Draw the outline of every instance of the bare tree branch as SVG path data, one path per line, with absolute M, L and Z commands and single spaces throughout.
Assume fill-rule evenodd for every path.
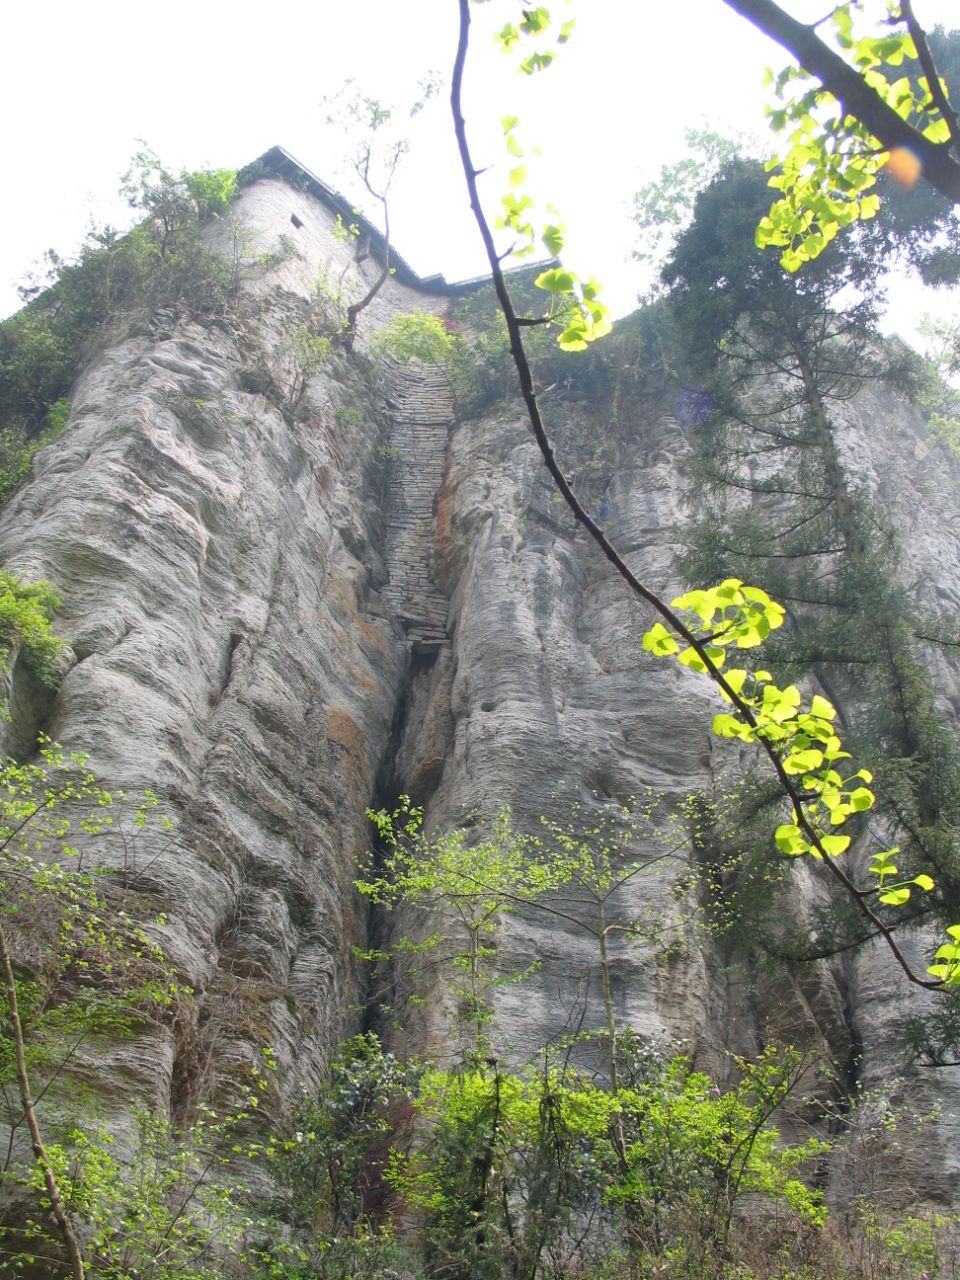
M 923 69 L 931 99 L 948 124 L 953 147 L 956 153 L 960 156 L 960 122 L 943 89 L 924 30 L 916 19 L 913 9 L 912 0 L 901 0 L 900 11 L 917 51 L 918 58 Z

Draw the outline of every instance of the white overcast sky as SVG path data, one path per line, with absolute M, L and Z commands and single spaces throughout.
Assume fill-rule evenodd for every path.
M 15 285 L 50 246 L 69 255 L 91 223 L 122 222 L 125 211 L 116 196 L 119 178 L 142 138 L 173 168 L 239 167 L 279 143 L 330 184 L 344 186 L 342 132 L 326 127 L 321 100 L 353 76 L 364 91 L 388 102 L 410 102 L 424 73 L 438 70 L 448 81 L 456 40 L 456 0 L 278 0 L 252 7 L 241 0 L 86 0 L 48 0 L 6 12 L 0 64 L 0 117 L 5 122 L 3 224 L 0 240 L 0 315 L 16 308 Z M 716 0 L 552 0 L 557 16 L 577 18 L 577 31 L 554 68 L 538 77 L 523 78 L 494 46 L 490 32 L 516 13 L 516 0 L 491 0 L 474 8 L 475 28 L 467 74 L 466 119 L 478 165 L 499 165 L 503 158 L 498 119 L 509 113 L 521 117 L 521 137 L 540 144 L 542 155 L 531 166 L 530 187 L 557 206 L 570 229 L 568 259 L 574 268 L 600 277 L 617 312 L 629 310 L 642 282 L 628 257 L 635 238 L 630 216 L 631 193 L 682 154 L 685 127 L 764 135 L 762 69 L 786 63 L 783 52 Z M 393 243 L 417 271 L 457 279 L 486 270 L 459 173 L 445 93 L 418 118 L 410 155 L 392 201 Z M 957 24 L 956 0 L 916 0 L 920 21 Z M 823 17 L 830 0 L 787 0 L 787 8 L 804 19 Z M 490 207 L 506 186 L 502 172 L 489 174 L 484 193 Z

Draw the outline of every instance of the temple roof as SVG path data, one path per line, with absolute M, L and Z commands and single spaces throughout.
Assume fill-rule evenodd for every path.
M 344 220 L 359 225 L 363 233 L 382 248 L 386 245 L 383 232 L 367 219 L 348 199 L 325 183 L 281 146 L 274 146 L 241 172 L 241 179 L 254 180 L 258 177 L 273 175 L 314 196 Z M 487 274 L 455 282 L 448 282 L 441 273 L 422 278 L 390 244 L 390 261 L 397 280 L 413 288 L 436 295 L 453 297 L 470 292 L 490 283 L 491 277 Z M 540 262 L 512 269 L 526 272 L 534 268 L 542 270 L 554 263 Z

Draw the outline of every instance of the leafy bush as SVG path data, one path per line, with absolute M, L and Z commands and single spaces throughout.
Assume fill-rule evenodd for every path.
M 118 315 L 157 311 L 161 307 L 182 306 L 193 311 L 222 311 L 229 308 L 238 282 L 228 262 L 208 250 L 200 233 L 206 222 L 224 215 L 236 190 L 236 174 L 227 170 L 171 173 L 150 150 L 139 153 L 123 180 L 122 192 L 143 220 L 122 236 L 110 226 L 91 232 L 74 261 L 49 250 L 45 278 L 20 292 L 28 306 L 0 324 L 0 504 L 28 474 L 33 454 L 63 427 L 63 414 L 55 407 L 67 395 L 82 363 Z
M 78 1280 L 83 1271 L 81 1251 L 65 1199 L 73 1184 L 61 1179 L 66 1167 L 61 1144 L 44 1142 L 39 1115 L 56 1125 L 81 1103 L 76 1091 L 65 1090 L 67 1068 L 84 1049 L 100 1037 L 120 1037 L 166 1010 L 180 993 L 160 951 L 130 913 L 122 890 L 110 891 L 83 867 L 83 855 L 73 843 L 72 824 L 82 829 L 84 840 L 116 838 L 127 858 L 157 799 L 149 792 L 128 816 L 128 826 L 113 813 L 114 797 L 98 784 L 81 755 L 66 755 L 58 745 L 42 740 L 39 762 L 21 764 L 9 759 L 0 773 L 0 895 L 4 904 L 0 925 L 0 1100 L 7 1141 L 4 1171 L 31 1190 L 37 1207 L 52 1214 Z M 50 1238 L 44 1217 L 0 1229 L 0 1257 L 8 1256 L 15 1275 L 35 1249 L 35 1241 Z M 47 634 L 42 610 L 50 594 L 46 584 L 34 584 L 33 597 L 25 602 L 40 614 L 25 621 L 14 589 L 11 628 L 42 646 Z M 28 1130 L 30 1157 L 18 1150 L 18 1133 Z
M 819 1141 L 784 1148 L 768 1120 L 798 1080 L 799 1055 L 769 1051 L 754 1063 L 740 1062 L 737 1086 L 723 1095 L 683 1057 L 670 1057 L 633 1039 L 623 1046 L 620 1075 L 628 1083 L 611 1090 L 568 1066 L 516 1072 L 494 1061 L 463 1071 L 427 1071 L 417 1094 L 416 1107 L 427 1134 L 408 1157 L 395 1152 L 388 1176 L 400 1195 L 423 1214 L 428 1274 L 459 1277 L 569 1275 L 626 1245 L 633 1267 L 681 1251 L 697 1275 L 719 1274 L 728 1258 L 733 1218 L 747 1200 L 776 1208 L 799 1224 L 820 1225 L 825 1217 L 821 1197 L 796 1177 L 797 1166 L 826 1149 Z
M 43 580 L 26 584 L 8 572 L 0 572 L 0 670 L 5 670 L 14 654 L 20 653 L 28 665 L 40 678 L 48 682 L 55 681 L 54 663 L 62 648 L 62 643 L 51 630 L 51 618 L 61 602 L 51 584 Z
M 315 1234 L 335 1236 L 373 1230 L 375 1200 L 382 1195 L 381 1174 L 389 1141 L 401 1141 L 400 1127 L 396 1121 L 396 1104 L 409 1097 L 419 1072 L 384 1050 L 373 1032 L 344 1041 L 332 1062 L 328 1082 L 315 1098 L 304 1098 L 293 1113 L 289 1136 L 274 1147 L 279 1174 L 286 1193 L 286 1214 L 299 1222 L 309 1222 Z
M 9 497 L 30 475 L 34 456 L 42 448 L 53 441 L 62 433 L 69 415 L 70 403 L 65 397 L 51 404 L 46 416 L 46 424 L 37 435 L 30 437 L 22 426 L 16 423 L 6 428 L 0 428 L 0 508 L 4 505 Z
M 142 1280 L 220 1280 L 224 1275 L 248 1273 L 245 1266 L 248 1238 L 254 1225 L 240 1194 L 230 1189 L 229 1166 L 235 1155 L 237 1128 L 248 1118 L 254 1092 L 242 1107 L 223 1118 L 207 1108 L 188 1129 L 178 1129 L 166 1116 L 145 1112 L 137 1116 L 135 1145 L 130 1159 L 117 1158 L 110 1133 L 72 1129 L 63 1142 L 47 1147 L 47 1157 L 56 1172 L 68 1210 L 84 1224 L 84 1251 L 87 1274 L 100 1280 L 121 1280 L 134 1274 Z M 44 1208 L 44 1186 L 39 1170 L 35 1165 L 29 1184 Z M 29 1245 L 43 1255 L 42 1234 Z
M 375 336 L 374 343 L 377 350 L 392 357 L 401 363 L 407 364 L 415 359 L 423 363 L 444 365 L 450 357 L 454 347 L 454 340 L 439 316 L 417 309 L 412 312 L 399 314 L 392 319 L 388 325 Z

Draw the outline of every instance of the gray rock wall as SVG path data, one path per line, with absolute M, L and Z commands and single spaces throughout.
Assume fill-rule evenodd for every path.
M 120 1118 L 135 1100 L 163 1104 L 230 1079 L 272 1044 L 282 1091 L 314 1082 L 363 993 L 350 948 L 366 941 L 366 919 L 352 886 L 355 858 L 370 845 L 364 809 L 405 789 L 426 806 L 431 829 L 488 821 L 506 805 L 522 831 L 595 796 L 662 797 L 668 809 L 695 791 L 720 796 L 743 762 L 708 732 L 715 702 L 696 676 L 642 654 L 641 635 L 650 622 L 553 495 L 522 416 L 510 406 L 455 425 L 448 391 L 436 370 L 386 368 L 380 382 L 363 362 L 334 355 L 291 413 L 292 364 L 282 336 L 315 289 L 319 272 L 353 298 L 377 266 L 334 232 L 335 216 L 314 198 L 271 178 L 248 188 L 239 203 L 245 261 L 283 250 L 273 267 L 249 271 L 260 314 L 239 330 L 173 317 L 120 339 L 92 361 L 76 388 L 68 433 L 38 456 L 33 477 L 0 516 L 0 562 L 24 578 L 49 577 L 65 597 L 56 627 L 69 646 L 66 676 L 51 700 L 16 671 L 7 747 L 26 754 L 38 728 L 88 754 L 99 775 L 132 793 L 152 785 L 174 822 L 173 836 L 145 836 L 136 887 L 167 916 L 160 940 L 195 992 L 176 1025 L 162 1024 L 117 1047 L 102 1079 L 106 1109 Z M 722 1074 L 725 1048 L 749 1053 L 777 1033 L 841 1064 L 861 1044 L 865 1079 L 880 1082 L 899 1070 L 890 1026 L 913 1000 L 883 953 L 791 975 L 731 972 L 698 921 L 696 898 L 675 890 L 695 854 L 685 831 L 660 818 L 638 834 L 632 853 L 652 863 L 624 889 L 616 909 L 643 929 L 613 948 L 617 1017 L 644 1036 L 669 1036 Z M 929 475 L 928 446 L 911 411 L 871 392 L 849 406 L 844 445 L 848 463 L 908 534 L 910 574 L 934 603 L 960 600 L 960 486 Z M 688 512 L 679 461 L 688 446 L 681 425 L 662 409 L 639 413 L 603 483 L 604 525 L 635 571 L 668 599 L 679 588 L 673 557 Z M 538 914 L 506 918 L 499 937 L 504 966 L 517 971 L 539 959 L 539 973 L 498 995 L 498 1033 L 518 1058 L 570 1029 L 602 1025 L 596 945 L 576 922 Z M 449 303 L 391 279 L 360 323 L 361 349 L 395 312 Z M 590 440 L 602 422 L 557 397 L 544 403 L 553 429 Z M 814 874 L 804 870 L 789 908 L 801 914 L 816 895 Z M 956 669 L 937 667 L 944 706 L 960 708 Z M 952 1080 L 939 1078 L 945 1142 L 955 1107 Z M 439 1014 L 421 1032 L 436 1047 L 451 1030 Z M 238 244 L 220 227 L 224 253 Z
M 53 704 L 45 705 L 23 673 L 15 673 L 10 745 L 23 750 L 41 728 L 73 749 L 86 751 L 98 775 L 133 794 L 151 785 L 174 822 L 173 835 L 145 835 L 136 885 L 167 918 L 159 939 L 195 993 L 177 1026 L 160 1025 L 140 1044 L 122 1046 L 109 1091 L 118 1108 L 209 1088 L 273 1045 L 285 1088 L 317 1079 L 357 1000 L 350 946 L 363 942 L 365 928 L 352 887 L 353 859 L 367 845 L 366 809 L 389 742 L 393 714 L 408 662 L 402 631 L 385 609 L 382 519 L 371 495 L 374 450 L 385 440 L 380 394 L 364 373 L 336 359 L 312 384 L 295 422 L 274 402 L 287 370 L 277 362 L 274 398 L 244 389 L 288 320 L 291 286 L 313 287 L 317 262 L 296 278 L 288 261 L 273 280 L 260 280 L 264 312 L 238 339 L 218 326 L 173 319 L 117 342 L 94 360 L 73 392 L 70 424 L 63 439 L 37 457 L 34 478 L 3 512 L 0 555 L 6 567 L 26 579 L 48 577 L 65 597 L 56 627 L 68 645 L 68 668 Z M 248 195 L 253 206 L 271 198 L 302 209 L 299 193 L 268 182 Z M 99 847 L 98 856 L 118 859 L 120 850 Z M 328 261 L 343 249 L 332 240 Z

